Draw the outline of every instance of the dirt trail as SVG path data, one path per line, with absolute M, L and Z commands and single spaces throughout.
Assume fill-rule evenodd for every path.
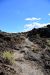
M 14 66 L 17 73 L 17 75 L 44 75 L 41 68 L 39 67 L 41 66 L 36 65 L 38 64 L 33 61 L 27 60 L 24 59 L 24 53 L 20 53 L 19 51 L 15 51 L 14 54 L 15 63 Z M 34 44 L 31 42 L 27 39 L 26 38 L 24 45 L 23 43 L 24 49 L 28 50 L 30 49 L 25 47 L 28 46 L 29 46 L 29 47 Z
M 26 60 L 22 57 L 25 55 L 18 53 L 20 52 L 16 52 L 14 53 L 15 55 L 14 56 L 16 60 L 15 63 L 15 65 L 14 66 L 16 71 L 18 75 L 44 75 L 41 68 L 37 65 L 38 64 L 33 61 Z

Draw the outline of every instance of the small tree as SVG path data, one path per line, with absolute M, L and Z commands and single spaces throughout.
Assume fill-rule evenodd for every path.
M 50 28 L 50 24 L 48 24 L 47 27 Z

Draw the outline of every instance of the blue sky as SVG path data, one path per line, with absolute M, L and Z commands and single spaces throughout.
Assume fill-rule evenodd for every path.
M 48 24 L 49 22 L 50 24 L 50 0 L 0 0 L 0 30 L 8 32 L 19 32 L 31 30 L 32 28 L 36 27 L 36 28 L 44 26 Z

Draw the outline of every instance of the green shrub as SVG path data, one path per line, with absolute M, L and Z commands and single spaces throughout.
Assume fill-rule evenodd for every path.
M 12 64 L 13 60 L 13 53 L 12 53 L 9 51 L 4 51 L 3 54 L 4 62 L 8 64 Z

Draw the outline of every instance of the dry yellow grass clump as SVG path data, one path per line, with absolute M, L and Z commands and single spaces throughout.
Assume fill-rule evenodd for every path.
M 11 64 L 12 64 L 13 60 L 13 53 L 9 51 L 4 51 L 3 53 L 3 57 L 6 63 Z

